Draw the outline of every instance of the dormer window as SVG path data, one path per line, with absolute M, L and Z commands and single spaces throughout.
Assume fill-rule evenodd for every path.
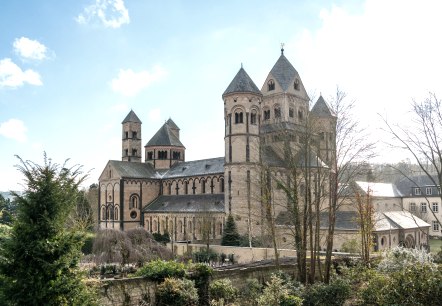
M 299 79 L 295 79 L 294 84 L 294 89 L 299 91 L 300 89 L 300 84 Z
M 275 83 L 273 79 L 270 79 L 268 82 L 268 91 L 276 90 L 275 89 Z

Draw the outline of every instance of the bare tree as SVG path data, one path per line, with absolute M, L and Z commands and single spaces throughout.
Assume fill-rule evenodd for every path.
M 370 261 L 370 253 L 373 246 L 372 234 L 374 230 L 375 223 L 374 216 L 374 211 L 372 203 L 372 199 L 371 195 L 372 191 L 369 187 L 365 192 L 365 195 L 361 195 L 361 193 L 355 190 L 355 196 L 357 207 L 358 221 L 361 243 L 361 254 L 362 260 L 364 264 L 368 265 Z
M 396 143 L 392 145 L 410 153 L 422 172 L 427 176 L 434 186 L 442 187 L 442 106 L 441 102 L 434 93 L 429 93 L 428 97 L 422 101 L 413 100 L 411 105 L 413 109 L 411 113 L 412 117 L 411 124 L 407 127 L 396 124 L 390 124 L 384 117 L 383 119 L 387 130 L 395 139 Z M 431 208 L 429 209 L 435 219 L 442 228 L 441 221 Z M 421 187 L 411 178 L 403 173 L 416 187 Z M 442 201 L 442 193 L 439 193 L 440 197 Z

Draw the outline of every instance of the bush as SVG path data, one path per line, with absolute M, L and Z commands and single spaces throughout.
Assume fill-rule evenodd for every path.
M 170 242 L 170 236 L 168 232 L 163 233 L 165 234 L 157 233 L 153 233 L 153 237 L 156 241 L 165 245 Z
M 252 279 L 247 279 L 246 282 L 245 286 L 241 289 L 241 293 L 240 294 L 243 301 L 242 305 L 257 305 L 257 301 L 260 294 L 261 294 L 262 286 L 255 277 Z
M 158 286 L 156 294 L 156 305 L 163 306 L 173 305 L 188 306 L 194 306 L 198 305 L 198 296 L 197 291 L 192 280 L 184 279 L 166 278 L 163 283 Z
M 429 265 L 434 266 L 433 259 L 430 253 L 427 253 L 425 250 L 411 249 L 400 247 L 396 247 L 384 253 L 384 257 L 381 261 L 378 266 L 378 270 L 382 272 L 388 272 L 388 273 L 402 270 L 407 267 L 417 265 Z
M 290 288 L 290 285 L 283 279 L 274 273 L 271 277 L 270 282 L 267 282 L 262 294 L 257 300 L 257 304 L 260 306 L 277 305 L 282 305 L 282 303 L 291 303 L 291 301 L 298 303 L 288 296 L 292 295 Z M 286 305 L 292 305 L 290 304 L 283 304 Z M 294 304 L 297 305 L 302 305 L 300 304 Z M 298 299 L 301 301 L 303 299 Z
M 303 299 L 297 296 L 293 295 L 289 295 L 287 296 L 283 296 L 281 302 L 280 301 L 280 306 L 302 306 L 303 304 Z
M 210 299 L 213 300 L 219 300 L 223 299 L 224 301 L 228 303 L 230 302 L 234 302 L 238 294 L 238 290 L 234 287 L 233 286 L 230 280 L 231 279 L 221 279 L 213 282 L 209 285 L 209 291 Z
M 196 252 L 193 253 L 192 256 L 194 262 L 201 263 L 216 262 L 220 256 L 215 252 L 213 250 L 209 249 L 209 251 L 203 249 L 202 251 Z
M 346 241 L 342 244 L 341 249 L 342 252 L 355 253 L 359 253 L 361 249 L 361 245 L 359 241 L 356 239 L 351 239 Z
M 308 306 L 313 305 L 317 306 L 321 305 L 328 306 L 336 305 L 336 306 L 344 304 L 345 300 L 349 298 L 351 288 L 349 284 L 346 280 L 340 279 L 335 279 L 332 283 L 328 284 L 320 283 L 315 284 L 307 288 L 304 293 L 304 305 Z
M 390 279 L 386 276 L 375 271 L 371 276 L 366 286 L 361 289 L 360 293 L 359 293 L 362 305 L 382 305 L 382 300 L 383 300 L 382 296 L 384 295 L 383 291 Z
M 92 254 L 93 247 L 93 243 L 95 236 L 94 234 L 90 233 L 89 232 L 86 236 L 86 237 L 82 246 L 81 251 L 84 255 L 87 255 Z
M 136 273 L 137 276 L 141 276 L 146 278 L 150 280 L 160 282 L 167 278 L 180 278 L 184 277 L 185 273 L 185 264 L 172 261 L 154 260 L 139 269 Z
M 195 286 L 197 289 L 199 300 L 201 305 L 206 305 L 209 301 L 209 281 L 211 276 L 213 272 L 212 268 L 205 264 L 197 263 L 190 266 L 188 271 L 191 279 L 195 282 Z

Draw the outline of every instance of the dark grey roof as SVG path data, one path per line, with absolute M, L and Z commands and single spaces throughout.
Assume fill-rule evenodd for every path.
M 182 143 L 180 141 L 171 130 L 172 127 L 166 122 L 149 141 L 145 146 L 167 146 L 184 147 Z M 174 123 L 173 124 L 176 126 Z
M 249 92 L 258 94 L 262 94 L 258 88 L 243 68 L 241 67 L 240 69 L 232 81 L 223 94 L 223 96 L 224 96 L 231 93 L 238 92 Z
M 186 162 L 182 162 L 178 163 L 173 166 L 164 174 L 163 178 L 185 177 L 203 175 L 224 173 L 224 160 L 223 156 L 218 158 L 206 159 Z
M 167 124 L 173 129 L 178 129 L 179 131 L 179 128 L 171 118 L 169 118 L 166 123 Z
M 272 74 L 283 90 L 283 91 L 287 91 L 287 90 L 292 82 L 296 76 L 300 77 L 299 76 L 298 72 L 296 70 L 284 55 L 285 54 L 281 54 L 281 55 L 273 67 L 270 73 Z
M 434 182 L 438 183 L 438 179 L 435 175 L 431 181 L 431 178 L 426 175 L 415 175 L 417 176 L 403 177 L 401 178 L 395 182 L 396 187 L 398 188 L 403 195 L 411 195 L 412 193 L 412 188 L 415 187 L 420 187 L 435 186 Z M 435 189 L 434 191 L 433 189 L 433 194 L 437 195 L 438 194 Z
M 138 117 L 133 110 L 131 110 L 123 121 L 122 124 L 126 123 L 127 122 L 142 123 Z
M 162 212 L 169 213 L 175 212 L 188 213 L 224 213 L 224 194 L 199 194 L 197 195 L 170 195 L 166 196 L 164 195 L 160 196 L 147 205 L 143 210 L 144 213 L 158 213 Z
M 357 222 L 357 216 L 358 216 L 356 211 L 336 211 L 336 217 L 335 230 L 358 230 L 359 226 Z M 277 225 L 282 225 L 289 226 L 293 224 L 291 221 L 291 214 L 287 211 L 282 211 L 277 217 L 275 221 Z M 320 228 L 324 229 L 328 227 L 329 223 L 329 219 L 328 212 L 320 212 Z
M 321 94 L 311 111 L 311 113 L 317 116 L 322 117 L 327 117 L 331 116 L 336 117 L 336 116 L 335 112 L 334 112 L 323 98 Z
M 146 163 L 132 162 L 122 161 L 110 160 L 108 163 L 118 172 L 114 174 L 120 177 L 129 178 L 159 178 L 157 173 L 150 163 Z

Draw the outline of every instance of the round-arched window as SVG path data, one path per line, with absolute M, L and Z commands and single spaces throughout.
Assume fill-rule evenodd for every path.
M 130 216 L 132 219 L 138 218 L 137 217 L 137 212 L 135 211 L 131 211 Z

